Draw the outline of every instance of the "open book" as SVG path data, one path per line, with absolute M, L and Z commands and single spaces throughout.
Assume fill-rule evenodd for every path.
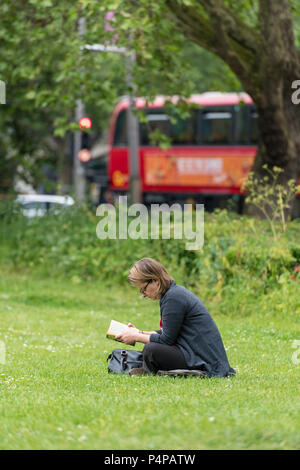
M 106 334 L 106 337 L 117 341 L 115 337 L 119 334 L 126 330 L 129 330 L 137 332 L 139 331 L 138 329 L 131 327 L 129 327 L 125 324 L 112 320 L 111 319 L 110 325 Z

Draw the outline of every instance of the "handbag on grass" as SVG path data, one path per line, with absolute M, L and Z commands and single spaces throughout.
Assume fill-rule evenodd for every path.
M 142 367 L 143 363 L 143 355 L 142 351 L 131 350 L 119 349 L 115 349 L 107 358 L 107 363 L 109 360 L 108 368 L 108 372 L 119 373 L 129 373 L 130 370 L 134 368 L 138 368 Z

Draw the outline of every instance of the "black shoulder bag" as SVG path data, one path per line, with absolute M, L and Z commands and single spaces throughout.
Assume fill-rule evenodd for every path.
M 138 368 L 142 367 L 143 363 L 143 355 L 142 351 L 131 350 L 119 349 L 115 349 L 107 358 L 107 363 L 109 360 L 108 368 L 108 372 L 119 373 L 129 373 L 130 370 L 134 368 Z

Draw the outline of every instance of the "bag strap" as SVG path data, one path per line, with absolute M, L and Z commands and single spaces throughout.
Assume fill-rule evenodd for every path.
M 127 366 L 127 352 L 126 350 L 122 350 L 121 353 L 121 361 L 122 369 L 125 370 L 126 370 Z

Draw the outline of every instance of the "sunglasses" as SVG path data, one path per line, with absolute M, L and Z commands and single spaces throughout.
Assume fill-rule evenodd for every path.
M 148 286 L 152 281 L 152 279 L 151 279 L 149 280 L 148 280 L 144 288 L 140 289 L 140 293 L 143 294 L 145 294 L 145 292 Z

